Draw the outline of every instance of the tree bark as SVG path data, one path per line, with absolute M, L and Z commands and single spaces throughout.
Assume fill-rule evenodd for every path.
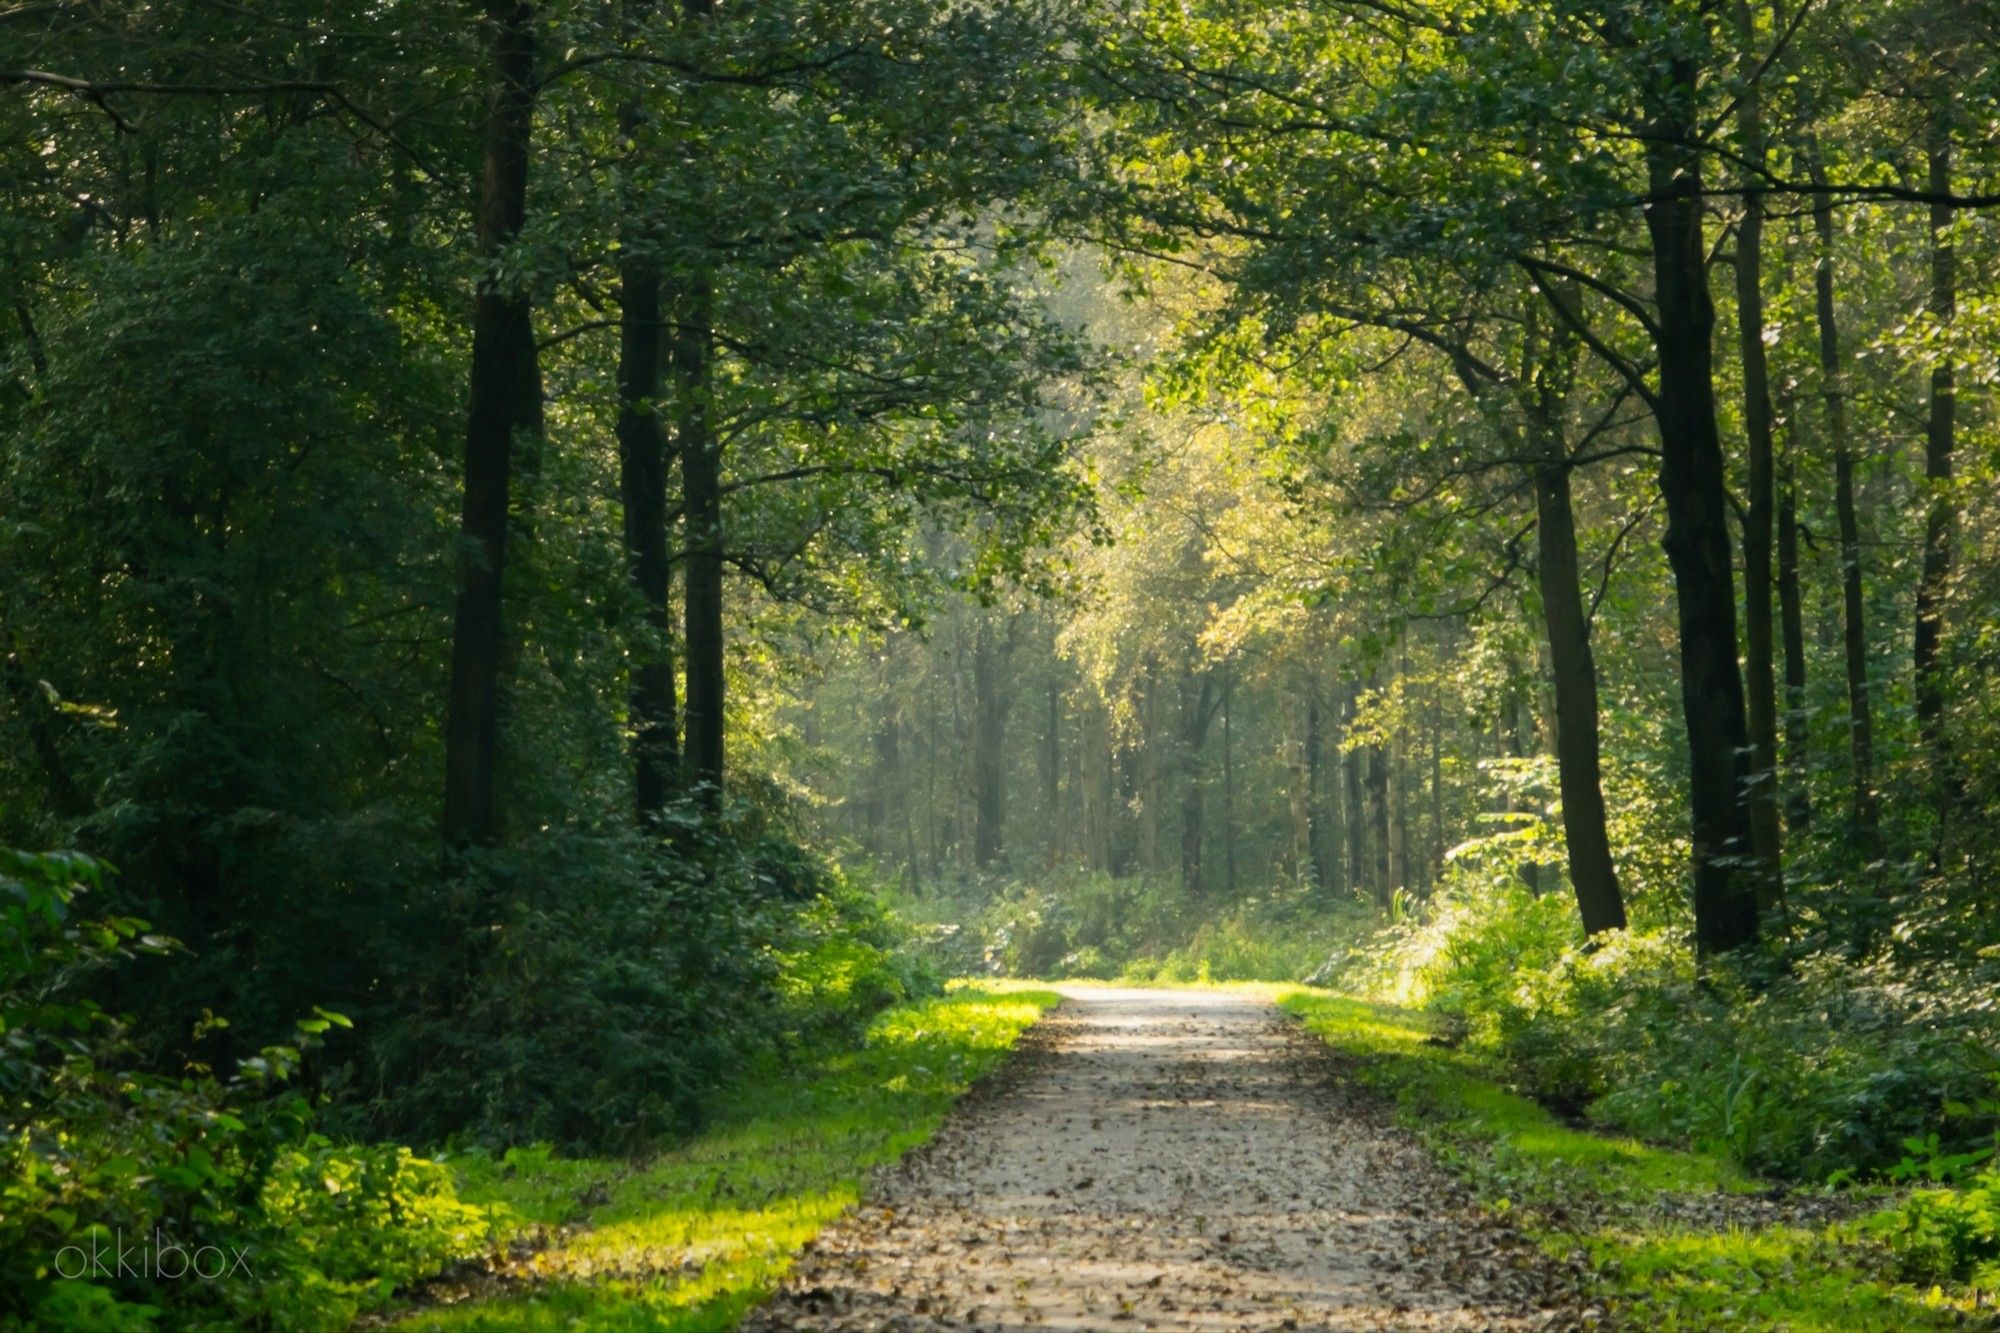
M 707 810 L 718 810 L 725 780 L 725 650 L 720 445 L 710 427 L 713 345 L 710 321 L 711 293 L 706 277 L 693 277 L 681 295 L 672 349 L 676 396 L 675 415 L 686 538 L 684 607 L 685 701 L 685 778 Z
M 1368 891 L 1369 884 L 1362 756 L 1357 750 L 1350 748 L 1343 752 L 1342 772 L 1345 813 L 1344 823 L 1347 836 L 1347 887 L 1352 894 L 1361 895 Z M 1355 716 L 1358 690 L 1351 684 L 1345 688 L 1343 703 L 1343 734 L 1348 733 Z
M 1003 652 L 995 643 L 990 617 L 981 614 L 975 631 L 973 660 L 974 724 L 972 767 L 974 816 L 973 863 L 981 869 L 989 868 L 1001 857 L 1004 844 L 1005 797 L 1005 726 L 1010 698 L 1002 679 L 1004 673 Z
M 1761 195 L 1746 192 L 1737 237 L 1735 270 L 1737 315 L 1748 461 L 1748 494 L 1743 524 L 1745 651 L 1745 684 L 1750 745 L 1749 810 L 1755 859 L 1755 885 L 1760 909 L 1777 909 L 1782 893 L 1782 852 L 1777 759 L 1778 721 L 1773 603 L 1773 528 L 1776 503 L 1772 416 L 1761 283 L 1764 209 Z M 1747 0 L 1736 0 L 1737 21 L 1743 40 L 1744 90 L 1738 103 L 1740 151 L 1750 171 L 1745 184 L 1756 185 L 1766 157 L 1758 81 L 1754 23 Z
M 1645 213 L 1652 251 L 1657 307 L 1658 392 L 1653 406 L 1661 442 L 1660 485 L 1668 515 L 1664 547 L 1676 584 L 1684 717 L 1689 741 L 1695 935 L 1699 953 L 1710 956 L 1752 944 L 1759 930 L 1755 876 L 1747 870 L 1754 852 L 1746 785 L 1748 737 L 1742 678 L 1738 663 L 1733 570 L 1723 456 L 1718 429 L 1712 355 L 1714 309 L 1707 283 L 1694 59 L 1676 51 L 1660 58 L 1648 110 L 1652 121 L 1645 150 L 1651 199 Z
M 1794 467 L 1788 456 L 1781 469 L 1778 521 L 1778 592 L 1783 649 L 1785 693 L 1785 746 L 1787 775 L 1784 805 L 1786 825 L 1795 833 L 1810 827 L 1812 812 L 1810 790 L 1804 776 L 1810 771 L 1802 592 L 1800 574 L 1796 481 Z
M 1200 894 L 1203 889 L 1203 847 L 1205 804 L 1205 786 L 1201 769 L 1201 756 L 1217 705 L 1216 680 L 1212 672 L 1202 672 L 1198 687 L 1184 680 L 1181 691 L 1183 791 L 1181 833 L 1181 867 L 1184 886 L 1190 894 Z
M 1062 714 L 1060 686 L 1053 679 L 1048 685 L 1046 703 L 1046 768 L 1044 797 L 1047 825 L 1046 865 L 1055 866 L 1061 858 L 1067 822 L 1061 801 L 1062 753 L 1060 741 Z
M 1602 790 L 1597 680 L 1588 624 L 1583 611 L 1570 483 L 1570 461 L 1554 421 L 1539 422 L 1541 459 L 1534 474 L 1537 509 L 1537 569 L 1555 698 L 1555 743 L 1569 873 L 1586 934 L 1624 927 L 1628 923 L 1608 838 L 1606 810 Z
M 445 735 L 445 779 L 441 833 L 448 848 L 489 844 L 498 837 L 497 771 L 501 713 L 501 670 L 505 633 L 503 598 L 515 436 L 540 433 L 541 386 L 529 296 L 497 272 L 496 260 L 524 225 L 529 152 L 536 96 L 534 6 L 524 0 L 489 0 L 486 11 L 493 30 L 492 88 L 485 120 L 482 181 L 475 219 L 478 247 L 489 268 L 476 287 L 461 522 L 463 545 L 456 595 Z
M 616 429 L 620 453 L 620 489 L 627 571 L 641 606 L 640 632 L 632 638 L 629 691 L 636 814 L 643 827 L 657 827 L 679 766 L 676 673 L 672 654 L 671 575 L 667 522 L 668 449 L 658 406 L 662 395 L 665 354 L 665 328 L 660 271 L 636 225 L 628 227 L 619 268 L 621 313 L 618 376 L 620 403 Z M 636 102 L 620 107 L 620 133 L 630 147 L 640 127 L 641 115 Z
M 1956 517 L 1950 490 L 1954 469 L 1956 401 L 1953 363 L 1943 356 L 1931 371 L 1925 452 L 1925 473 L 1929 494 L 1922 565 L 1917 591 L 1913 654 L 1915 673 L 1915 707 L 1921 740 L 1932 761 L 1938 790 L 1940 827 L 1951 801 L 1953 763 L 1943 725 L 1944 696 L 1939 662 L 1943 625 L 1943 608 L 1952 565 Z M 1929 208 L 1931 281 L 1927 311 L 1941 329 L 1953 320 L 1956 307 L 1956 253 L 1950 239 L 1953 211 L 1949 204 L 1934 201 Z M 1952 150 L 1948 95 L 1933 114 L 1927 150 L 1928 188 L 1935 194 L 1948 194 L 1951 188 Z
M 1322 800 L 1322 742 L 1318 688 L 1315 681 L 1308 688 L 1304 753 L 1306 846 L 1303 859 L 1314 888 L 1322 890 L 1326 887 L 1326 834 Z
M 1847 390 L 1843 375 L 1834 290 L 1834 228 L 1831 201 L 1819 194 L 1813 209 L 1818 251 L 1815 279 L 1815 305 L 1828 439 L 1834 456 L 1836 511 L 1842 572 L 1844 661 L 1849 709 L 1849 748 L 1851 768 L 1850 810 L 1857 847 L 1866 855 L 1873 855 L 1879 843 L 1879 803 L 1874 781 L 1872 706 L 1869 687 L 1862 560 L 1854 484 L 1854 461 L 1847 420 Z M 1809 152 L 1814 180 L 1824 182 L 1816 151 Z
M 1374 895 L 1379 906 L 1386 910 L 1392 904 L 1394 887 L 1391 872 L 1391 851 L 1389 785 L 1389 761 L 1382 746 L 1372 744 L 1369 748 L 1366 780 L 1370 822 Z
M 1233 749 L 1233 672 L 1225 678 L 1221 705 L 1223 729 L 1223 826 L 1226 890 L 1233 900 L 1238 887 L 1235 824 L 1235 791 Z

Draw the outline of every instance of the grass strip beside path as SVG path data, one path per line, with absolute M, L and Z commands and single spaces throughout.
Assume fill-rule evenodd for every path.
M 1580 1256 L 1596 1276 L 1597 1295 L 1617 1324 L 1650 1329 L 1902 1330 L 1985 1327 L 1992 1316 L 1962 1294 L 1898 1283 L 1881 1248 L 1869 1243 L 1846 1201 L 1781 1193 L 1717 1155 L 1669 1149 L 1570 1126 L 1533 1101 L 1504 1089 L 1500 1070 L 1470 1054 L 1436 1043 L 1424 1015 L 1302 988 L 1279 991 L 1279 1004 L 1355 1065 L 1360 1078 L 1392 1099 L 1403 1122 L 1491 1208 L 1513 1211 L 1524 1231 L 1557 1257 Z
M 800 1247 L 857 1201 L 871 1171 L 928 1139 L 956 1099 L 1000 1063 L 1019 1036 L 1061 997 L 1031 988 L 968 987 L 889 1010 L 874 1021 L 861 1048 L 829 1056 L 811 1068 L 757 1074 L 732 1091 L 713 1126 L 696 1138 L 641 1165 L 602 1159 L 557 1159 L 544 1150 L 513 1150 L 504 1159 L 470 1158 L 456 1163 L 463 1200 L 502 1209 L 521 1229 L 542 1229 L 554 1241 L 485 1280 L 469 1282 L 465 1300 L 423 1308 L 393 1326 L 400 1331 L 588 1329 L 605 1333 L 633 1329 L 679 1333 L 729 1329 L 780 1280 Z

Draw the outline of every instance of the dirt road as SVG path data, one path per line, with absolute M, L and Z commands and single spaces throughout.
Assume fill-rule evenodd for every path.
M 1467 1197 L 1338 1072 L 1325 1050 L 1266 1002 L 1215 992 L 1080 989 L 1036 1030 L 995 1085 L 975 1093 L 931 1143 L 878 1179 L 866 1204 L 809 1249 L 783 1291 L 745 1326 L 752 1330 L 1224 1330 L 1509 1329 L 1570 1327 L 1556 1279 L 1529 1244 L 1478 1214 Z

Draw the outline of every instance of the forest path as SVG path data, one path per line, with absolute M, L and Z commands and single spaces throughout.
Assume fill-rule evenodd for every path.
M 1515 1329 L 1569 1326 L 1560 1286 L 1531 1244 L 1479 1214 L 1467 1196 L 1339 1072 L 1326 1049 L 1267 1003 L 1248 995 L 1195 991 L 1078 988 L 1034 1030 L 997 1081 L 968 1098 L 931 1142 L 876 1178 L 867 1202 L 808 1248 L 783 1290 L 745 1324 L 747 1330 L 1206 1330 Z

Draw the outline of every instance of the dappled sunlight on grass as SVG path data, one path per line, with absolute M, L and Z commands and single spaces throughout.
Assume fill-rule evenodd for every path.
M 1061 997 L 1032 987 L 965 987 L 938 999 L 898 1007 L 876 1019 L 861 1049 L 827 1058 L 807 1071 L 768 1070 L 732 1090 L 715 1125 L 696 1140 L 643 1164 L 562 1160 L 533 1149 L 498 1160 L 474 1156 L 459 1164 L 462 1197 L 513 1217 L 518 1233 L 569 1225 L 549 1246 L 505 1268 L 501 1294 L 421 1311 L 399 1327 L 415 1330 L 572 1329 L 708 1330 L 728 1328 L 783 1275 L 797 1249 L 856 1202 L 869 1172 L 929 1137 L 955 1098 L 998 1063 L 1023 1030 Z
M 1878 1249 L 1866 1242 L 1857 1223 L 1757 1219 L 1745 1226 L 1729 1220 L 1732 1195 L 1739 1210 L 1770 1187 L 1721 1156 L 1665 1148 L 1567 1125 L 1543 1107 L 1500 1086 L 1502 1071 L 1474 1056 L 1436 1043 L 1425 1015 L 1294 986 L 1281 992 L 1278 1002 L 1337 1050 L 1358 1059 L 1361 1078 L 1394 1099 L 1401 1117 L 1492 1207 L 1514 1211 L 1524 1228 L 1554 1255 L 1583 1251 L 1605 1295 L 1629 1323 L 1659 1329 L 1757 1328 L 1871 1330 L 1960 1327 L 1972 1299 L 1962 1292 L 1921 1291 L 1893 1280 Z

